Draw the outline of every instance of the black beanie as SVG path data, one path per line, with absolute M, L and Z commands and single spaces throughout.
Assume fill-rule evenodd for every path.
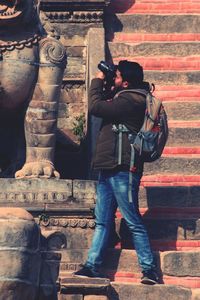
M 143 70 L 142 66 L 136 62 L 126 61 L 128 60 L 121 60 L 116 68 L 120 71 L 123 81 L 128 81 L 126 82 L 136 85 L 134 84 L 139 84 L 143 82 L 144 77 Z

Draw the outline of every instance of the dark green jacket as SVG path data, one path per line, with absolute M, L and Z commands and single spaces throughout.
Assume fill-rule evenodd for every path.
M 131 148 L 127 133 L 123 133 L 122 161 L 122 165 L 118 167 L 118 134 L 112 131 L 112 124 L 123 124 L 136 133 L 139 131 L 143 123 L 146 105 L 145 96 L 131 92 L 124 92 L 117 97 L 109 100 L 104 100 L 103 89 L 103 80 L 97 78 L 92 80 L 89 93 L 89 113 L 97 117 L 102 118 L 102 125 L 98 136 L 95 153 L 92 162 L 93 168 L 101 170 L 118 168 L 124 170 L 129 170 Z M 137 172 L 143 172 L 143 162 L 139 161 L 137 156 L 135 165 Z

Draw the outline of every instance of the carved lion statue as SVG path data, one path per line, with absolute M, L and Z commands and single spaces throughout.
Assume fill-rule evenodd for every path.
M 26 159 L 22 168 L 15 173 L 15 178 L 48 177 L 59 177 L 59 173 L 54 169 L 54 159 L 55 137 L 57 118 L 58 102 L 63 74 L 66 64 L 66 55 L 64 47 L 58 40 L 48 36 L 42 26 L 38 16 L 36 3 L 32 0 L 0 0 L 0 111 L 17 111 L 25 107 L 24 127 L 26 146 Z

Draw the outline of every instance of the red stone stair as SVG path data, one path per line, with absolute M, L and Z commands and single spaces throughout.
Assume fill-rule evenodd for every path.
M 162 0 L 164 1 L 156 0 L 151 1 L 149 0 L 133 0 L 125 1 L 121 0 L 113 3 L 111 7 L 112 10 L 119 13 L 123 13 L 125 9 L 127 14 L 146 14 L 147 12 L 153 14 L 158 14 L 169 13 L 178 14 L 191 13 L 196 14 L 200 12 L 200 4 L 198 0 L 194 1 L 174 1 L 170 0 L 168 1 Z
M 189 294 L 182 299 L 200 299 L 200 273 L 196 267 L 199 262 L 200 254 L 199 250 L 200 242 L 199 228 L 200 220 L 200 206 L 199 202 L 200 188 L 200 136 L 199 132 L 200 124 L 200 89 L 199 85 L 200 75 L 200 27 L 200 0 L 142 0 L 116 1 L 112 0 L 108 12 L 106 24 L 108 47 L 107 58 L 117 63 L 122 59 L 126 59 L 139 62 L 144 66 L 145 80 L 155 83 L 156 89 L 154 94 L 162 100 L 168 114 L 169 128 L 169 140 L 160 160 L 152 164 L 146 164 L 140 188 L 140 211 L 148 228 L 152 247 L 159 257 L 160 267 L 163 282 L 167 285 L 181 286 L 193 290 L 193 295 Z M 118 292 L 120 299 L 126 299 L 124 295 L 130 288 L 130 283 L 138 283 L 140 279 L 139 269 L 137 265 L 136 260 L 127 230 L 119 211 L 116 216 L 116 226 L 120 239 L 114 251 L 118 251 L 118 264 L 111 273 L 113 279 L 117 284 Z M 177 289 L 171 299 L 179 299 Z M 114 256 L 113 252 L 108 259 L 108 267 Z M 141 299 L 139 295 L 134 295 L 136 299 Z M 166 298 L 157 296 L 158 300 Z M 143 299 L 154 299 L 149 296 Z

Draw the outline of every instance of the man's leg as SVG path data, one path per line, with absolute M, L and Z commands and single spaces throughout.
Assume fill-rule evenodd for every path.
M 143 274 L 147 274 L 153 272 L 155 269 L 155 264 L 153 254 L 151 249 L 147 232 L 142 220 L 141 216 L 139 212 L 138 203 L 138 195 L 140 180 L 140 176 L 137 174 L 133 174 L 132 185 L 132 202 L 129 202 L 128 194 L 129 184 L 129 172 L 118 172 L 115 176 L 111 177 L 110 180 L 114 193 L 116 199 L 120 210 L 128 226 L 131 233 L 133 243 L 135 247 L 137 254 L 139 263 L 141 267 Z
M 96 277 L 89 274 L 91 270 L 98 275 L 98 270 L 101 266 L 103 261 L 104 256 L 108 243 L 110 231 L 114 221 L 117 204 L 115 199 L 111 188 L 109 183 L 108 176 L 103 175 L 103 171 L 100 175 L 99 181 L 97 185 L 97 200 L 95 208 L 95 215 L 96 219 L 95 221 L 96 225 L 93 237 L 91 246 L 88 253 L 88 257 L 86 262 L 84 266 L 85 267 L 90 269 L 88 275 L 84 275 L 91 277 Z M 79 271 L 74 273 L 76 275 L 81 275 Z

